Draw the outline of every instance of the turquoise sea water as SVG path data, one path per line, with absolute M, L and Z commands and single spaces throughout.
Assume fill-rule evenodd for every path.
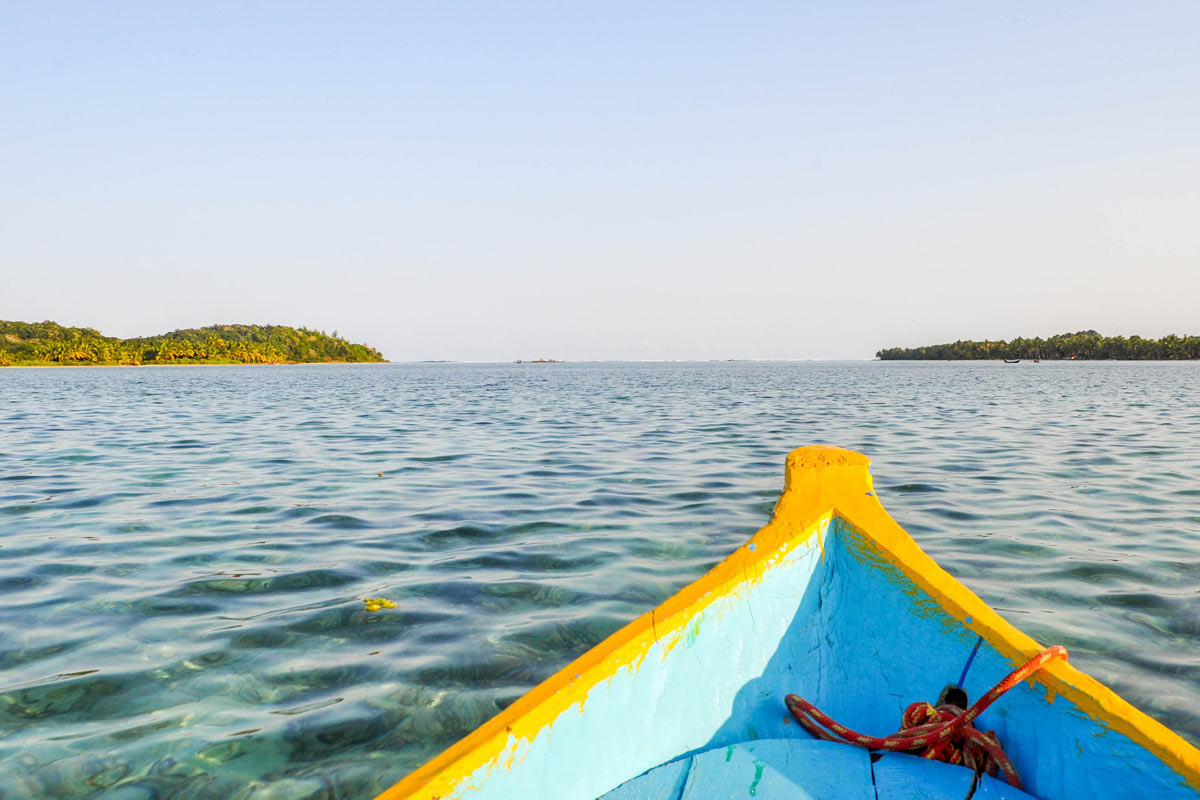
M 1074 662 L 1195 743 L 1200 736 L 1200 363 L 910 363 L 838 364 L 731 363 L 105 368 L 0 371 L 0 798 L 369 798 L 478 725 L 574 657 L 699 575 L 764 524 L 781 489 L 784 455 L 803 443 L 837 443 L 869 454 L 882 502 L 934 558 L 1017 625 L 1044 643 L 1065 643 Z M 392 598 L 396 610 L 366 613 L 365 596 Z

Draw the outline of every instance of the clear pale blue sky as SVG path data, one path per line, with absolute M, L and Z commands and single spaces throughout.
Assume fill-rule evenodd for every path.
M 380 3 L 0 3 L 0 319 L 57 320 L 125 337 L 223 321 L 310 325 L 371 343 L 392 359 L 869 358 L 881 346 L 1096 329 L 1111 334 L 1200 333 L 1200 2 L 1175 3 Z

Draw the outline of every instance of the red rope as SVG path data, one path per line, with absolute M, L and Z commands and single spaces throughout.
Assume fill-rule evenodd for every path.
M 1014 767 L 1002 749 L 993 731 L 982 732 L 970 725 L 981 713 L 1007 691 L 1054 659 L 1068 657 L 1064 647 L 1056 645 L 1045 650 L 1012 672 L 966 710 L 950 705 L 936 707 L 924 702 L 913 703 L 904 712 L 900 731 L 885 737 L 871 737 L 860 734 L 841 725 L 807 701 L 794 694 L 785 696 L 785 702 L 793 717 L 811 734 L 821 739 L 858 745 L 869 749 L 919 753 L 923 757 L 959 764 L 994 775 L 999 770 L 1010 785 L 1020 789 L 1021 783 Z

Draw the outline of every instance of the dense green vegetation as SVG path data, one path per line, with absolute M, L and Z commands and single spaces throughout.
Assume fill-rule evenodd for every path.
M 352 343 L 339 337 L 336 331 L 331 335 L 303 328 L 269 325 L 216 325 L 202 328 L 178 330 L 158 336 L 126 339 L 104 336 L 94 329 L 65 327 L 53 322 L 32 323 L 0 321 L 0 365 L 131 365 L 154 364 L 339 362 L 379 362 L 384 360 L 379 352 L 365 345 Z
M 883 360 L 1024 359 L 1144 360 L 1163 359 L 1169 360 L 1200 359 L 1200 336 L 1179 336 L 1171 334 L 1159 339 L 1144 339 L 1136 335 L 1128 337 L 1106 337 L 1093 330 L 1060 334 L 1046 339 L 1036 338 L 1031 339 L 1017 338 L 1010 341 L 965 341 L 912 348 L 889 348 L 878 351 L 876 357 Z

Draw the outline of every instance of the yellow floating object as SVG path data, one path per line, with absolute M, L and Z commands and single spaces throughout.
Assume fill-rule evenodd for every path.
M 391 609 L 396 608 L 396 604 L 388 599 L 380 597 L 381 598 L 364 598 L 365 610 L 369 612 L 377 612 L 384 608 Z

